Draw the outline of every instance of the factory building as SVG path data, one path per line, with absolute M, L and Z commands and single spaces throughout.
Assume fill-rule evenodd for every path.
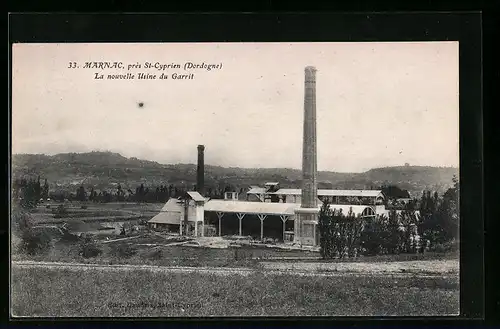
M 287 242 L 303 245 L 315 246 L 319 244 L 318 215 L 323 202 L 327 201 L 332 209 L 346 214 L 350 212 L 362 218 L 372 217 L 386 212 L 383 204 L 384 196 L 380 190 L 326 190 L 317 188 L 317 148 L 316 125 L 316 69 L 310 66 L 305 68 L 305 83 L 302 170 L 303 176 L 301 189 L 282 189 L 279 182 L 268 182 L 263 187 L 253 186 L 247 191 L 246 201 L 240 201 L 238 192 L 226 192 L 223 200 L 210 200 L 204 197 L 204 145 L 198 145 L 197 192 L 187 192 L 182 198 L 169 200 L 158 214 L 149 221 L 151 227 L 195 236 L 216 235 L 220 236 L 229 235 L 251 236 L 263 240 L 268 237 Z
M 333 204 L 350 204 L 377 205 L 383 205 L 385 197 L 381 190 L 345 190 L 323 189 L 318 189 L 317 195 L 319 200 L 322 202 L 327 202 Z M 263 187 L 251 186 L 247 193 L 247 201 L 294 203 L 301 203 L 301 199 L 302 193 L 301 189 L 278 188 L 272 189 L 267 188 L 269 183 Z
M 179 232 L 179 234 L 185 234 L 187 229 L 188 235 L 203 236 L 205 231 L 204 222 L 204 205 L 207 199 L 197 192 L 187 192 L 184 197 L 178 199 L 176 198 L 172 198 L 167 201 L 158 214 L 148 221 L 149 225 L 154 229 L 159 229 L 171 232 Z

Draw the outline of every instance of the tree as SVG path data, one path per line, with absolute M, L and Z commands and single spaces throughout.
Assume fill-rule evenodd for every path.
M 372 218 L 365 219 L 365 225 L 360 237 L 360 245 L 364 251 L 365 255 L 377 255 L 383 253 L 387 238 L 387 226 L 386 228 L 387 218 L 383 215 Z
M 332 210 L 327 202 L 324 202 L 320 211 L 318 224 L 320 229 L 320 253 L 323 259 L 333 258 L 337 256 L 340 258 L 347 256 L 351 257 L 356 255 L 356 251 L 360 244 L 360 238 L 363 224 L 360 218 L 355 216 L 351 210 L 346 216 L 340 211 L 336 211 Z
M 43 189 L 43 198 L 47 199 L 49 196 L 49 187 L 47 179 L 45 179 Z
M 28 181 L 25 177 L 19 180 L 13 185 L 13 195 L 20 206 L 27 209 L 36 207 L 38 205 L 40 198 L 42 194 L 40 183 L 40 177 L 36 181 L 31 178 Z
M 330 232 L 330 224 L 332 213 L 332 211 L 329 206 L 326 201 L 322 206 L 319 214 L 318 223 L 320 235 L 320 254 L 323 259 L 334 258 L 334 251 L 333 240 L 331 236 L 333 232 Z
M 124 199 L 124 191 L 122 189 L 121 184 L 118 184 L 117 189 L 117 201 L 123 201 Z
M 81 201 L 86 201 L 86 194 L 85 189 L 83 185 L 81 185 L 77 191 L 76 194 L 76 200 Z
M 455 175 L 453 178 L 453 186 L 446 191 L 440 199 L 436 192 L 432 198 L 429 192 L 423 194 L 420 208 L 421 218 L 419 225 L 419 230 L 423 239 L 428 240 L 433 245 L 446 243 L 458 239 L 459 227 L 459 183 Z
M 33 255 L 46 252 L 51 246 L 52 239 L 49 233 L 44 230 L 33 230 L 31 227 L 22 231 L 21 237 L 22 241 L 22 247 L 28 254 Z
M 346 226 L 346 233 L 347 252 L 349 257 L 356 257 L 358 251 L 360 247 L 360 239 L 361 235 L 364 225 L 363 221 L 360 216 L 355 216 L 351 209 L 344 219 Z
M 13 201 L 11 208 L 11 215 L 12 231 L 16 233 L 20 233 L 30 228 L 33 224 L 33 220 L 30 214 L 26 209 L 22 207 L 17 203 Z
M 409 198 L 410 196 L 409 192 L 406 190 L 402 189 L 395 185 L 383 185 L 382 184 L 381 189 L 383 193 L 386 197 L 385 201 L 389 200 L 393 200 L 401 198 Z
M 416 239 L 417 233 L 417 228 L 418 222 L 415 210 L 415 206 L 413 202 L 411 202 L 406 205 L 404 210 L 400 214 L 400 223 L 402 228 L 403 234 L 403 239 L 402 243 L 403 247 L 403 251 L 411 253 L 417 251 Z
M 41 198 L 42 194 L 41 195 L 42 190 L 40 180 L 40 175 L 39 177 L 38 175 L 37 180 L 34 184 L 34 196 L 38 201 Z
M 428 240 L 432 243 L 436 243 L 442 239 L 442 233 L 441 220 L 437 210 L 439 205 L 436 201 L 439 201 L 434 198 L 431 198 L 429 191 L 424 191 L 422 197 L 420 208 L 420 220 L 418 226 L 419 231 L 421 235 L 421 239 Z
M 401 225 L 398 214 L 395 210 L 391 210 L 388 217 L 386 220 L 386 224 L 385 228 L 387 233 L 385 235 L 384 244 L 383 246 L 387 253 L 392 254 L 398 254 L 401 250 L 404 238 L 404 233 L 401 229 Z
M 455 176 L 453 176 L 453 186 L 446 191 L 443 196 L 443 200 L 441 212 L 444 217 L 443 224 L 444 237 L 446 241 L 450 241 L 454 239 L 458 240 L 459 234 L 459 225 L 460 209 L 459 205 L 460 189 L 458 178 Z

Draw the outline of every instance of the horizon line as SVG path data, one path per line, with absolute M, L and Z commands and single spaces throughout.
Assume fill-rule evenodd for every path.
M 155 160 L 143 159 L 134 156 L 130 157 L 127 157 L 118 152 L 110 151 L 102 151 L 92 150 L 94 151 L 80 152 L 63 152 L 52 154 L 53 155 L 42 153 L 12 153 L 11 156 L 20 155 L 41 155 L 51 157 L 59 155 L 76 154 L 103 153 L 107 153 L 116 154 L 124 158 L 129 159 L 136 159 L 142 161 L 146 161 L 156 163 L 160 165 L 172 166 L 179 165 L 191 165 L 196 166 L 196 163 L 183 163 L 179 162 L 175 163 L 161 163 Z M 405 163 L 401 165 L 383 166 L 373 167 L 364 171 L 345 171 L 323 170 L 316 170 L 319 172 L 325 172 L 346 174 L 350 174 L 365 173 L 371 170 L 378 169 L 388 168 L 411 167 L 419 167 L 442 168 L 459 169 L 459 166 L 447 165 L 448 166 L 428 165 L 415 165 L 409 164 L 407 167 Z M 285 167 L 252 167 L 230 166 L 215 165 L 213 164 L 205 163 L 205 167 L 206 166 L 218 167 L 228 169 L 274 169 L 297 170 L 301 171 L 301 168 Z

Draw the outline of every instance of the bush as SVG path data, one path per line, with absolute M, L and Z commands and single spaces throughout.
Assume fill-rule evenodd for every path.
M 363 249 L 363 255 L 377 255 L 382 253 L 383 240 L 382 233 L 384 232 L 367 230 L 361 233 L 361 245 Z
M 148 258 L 151 260 L 159 260 L 163 258 L 163 251 L 160 249 L 156 249 L 149 253 Z
M 84 237 L 79 247 L 79 255 L 85 258 L 91 258 L 99 256 L 102 252 L 102 251 L 94 240 L 90 237 Z
M 65 205 L 59 205 L 54 211 L 53 209 L 54 217 L 55 218 L 59 218 L 66 217 L 68 213 L 67 209 L 63 206 Z
M 111 252 L 114 256 L 121 258 L 129 258 L 136 254 L 137 253 L 137 249 L 136 248 L 126 244 L 120 244 L 112 247 L 113 248 Z
M 248 251 L 243 249 L 236 248 L 235 250 L 234 248 L 234 255 L 233 259 L 236 261 L 252 259 L 253 258 L 253 254 L 252 251 Z
M 352 257 L 356 257 L 360 244 L 360 239 L 363 226 L 362 219 L 354 215 L 351 210 L 346 216 L 340 211 L 332 211 L 327 203 L 324 203 L 321 209 L 319 217 L 320 241 L 320 254 L 323 259 L 329 259 L 337 257 L 342 258 L 345 256 Z
M 85 258 L 91 258 L 99 256 L 102 252 L 96 244 L 92 243 L 85 243 L 87 244 L 83 244 L 80 248 L 80 255 Z
M 364 255 L 395 254 L 399 254 L 405 239 L 404 232 L 400 230 L 400 227 L 396 213 L 392 210 L 388 217 L 382 215 L 372 219 L 368 219 L 361 234 L 361 244 L 364 250 Z
M 34 255 L 46 252 L 50 249 L 52 243 L 52 239 L 50 235 L 45 231 L 35 231 L 31 229 L 25 229 L 21 235 L 22 243 L 22 249 L 30 255 Z
M 24 210 L 18 207 L 13 206 L 12 209 L 11 218 L 11 222 L 13 225 L 13 231 L 22 232 L 28 229 L 33 226 L 33 220 L 30 214 Z
M 80 238 L 78 236 L 67 231 L 64 231 L 64 233 L 60 240 L 60 241 L 65 242 L 76 242 L 80 240 Z
M 455 240 L 454 240 L 442 243 L 431 244 L 429 248 L 429 251 L 439 253 L 457 252 L 459 249 L 459 242 Z

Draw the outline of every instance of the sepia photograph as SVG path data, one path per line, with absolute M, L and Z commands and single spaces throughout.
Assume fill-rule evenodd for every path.
M 460 314 L 459 201 L 459 42 L 453 41 L 406 42 L 42 43 L 14 43 L 12 47 L 12 78 L 10 203 L 10 313 L 13 318 L 40 317 L 179 317 L 406 316 L 451 316 Z

